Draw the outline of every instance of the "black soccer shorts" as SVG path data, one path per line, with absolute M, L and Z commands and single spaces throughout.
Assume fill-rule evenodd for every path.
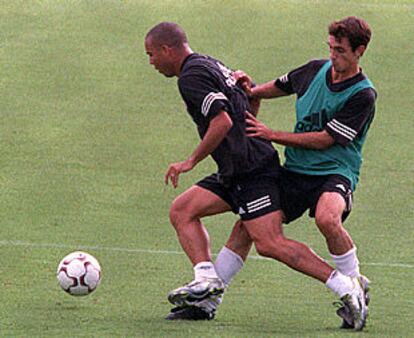
M 305 211 L 309 209 L 309 217 L 315 217 L 316 206 L 321 195 L 325 192 L 337 192 L 344 198 L 346 205 L 345 209 L 342 215 L 342 222 L 348 217 L 352 208 L 352 191 L 350 181 L 342 175 L 333 174 L 320 176 L 316 175 L 306 175 L 282 169 L 282 174 L 280 180 L 280 185 L 281 205 L 285 215 L 285 223 L 291 222 L 302 216 Z
M 251 220 L 281 209 L 280 196 L 278 177 L 278 173 L 274 170 L 269 170 L 269 172 L 258 174 L 253 174 L 249 177 L 235 180 L 229 184 L 223 185 L 220 181 L 218 173 L 206 177 L 197 183 L 197 185 L 212 192 L 218 196 L 231 206 L 233 212 L 239 215 L 242 220 Z

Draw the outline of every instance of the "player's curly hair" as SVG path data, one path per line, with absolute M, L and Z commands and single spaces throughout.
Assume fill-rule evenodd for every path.
M 188 42 L 186 35 L 184 31 L 178 24 L 171 22 L 161 22 L 149 30 L 146 36 L 146 39 L 151 39 L 152 43 L 160 46 L 165 45 L 171 47 L 179 47 L 183 45 Z
M 354 52 L 358 46 L 364 45 L 366 48 L 371 38 L 371 30 L 367 22 L 360 18 L 354 16 L 350 16 L 341 20 L 332 22 L 329 26 L 329 35 L 333 35 L 336 39 L 340 39 L 345 37 L 348 38 L 351 47 Z

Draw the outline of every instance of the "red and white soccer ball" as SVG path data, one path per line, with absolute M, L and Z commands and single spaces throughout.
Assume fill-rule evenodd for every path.
M 85 252 L 77 251 L 69 254 L 62 259 L 58 266 L 57 273 L 57 278 L 63 290 L 74 296 L 84 296 L 89 294 L 97 288 L 101 279 L 101 268 L 99 263 L 95 257 Z

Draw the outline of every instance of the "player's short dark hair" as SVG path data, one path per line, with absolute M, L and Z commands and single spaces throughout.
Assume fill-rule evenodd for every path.
M 166 45 L 170 47 L 179 47 L 187 43 L 187 37 L 184 31 L 178 24 L 171 22 L 161 22 L 149 30 L 146 36 L 146 39 L 150 38 L 153 44 L 160 46 L 162 45 Z
M 367 22 L 360 18 L 354 16 L 350 16 L 341 20 L 332 22 L 329 26 L 329 35 L 333 36 L 337 39 L 348 38 L 350 44 L 353 51 L 358 47 L 362 45 L 366 47 L 370 41 L 371 37 L 371 30 Z

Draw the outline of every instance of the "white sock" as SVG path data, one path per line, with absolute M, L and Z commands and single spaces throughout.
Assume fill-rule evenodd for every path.
M 224 246 L 219 253 L 215 262 L 215 267 L 217 275 L 220 277 L 227 287 L 230 283 L 233 277 L 240 271 L 244 264 L 242 258 L 237 254 L 231 250 Z M 210 297 L 202 301 L 197 303 L 196 306 L 200 307 L 209 312 L 216 311 L 217 307 L 222 303 L 223 294 L 216 297 Z
M 342 255 L 335 255 L 331 254 L 332 257 L 338 271 L 347 276 L 354 277 L 356 277 L 360 275 L 359 266 L 359 261 L 356 252 L 357 250 L 355 246 L 354 247 L 344 254 Z
M 216 260 L 214 264 L 216 271 L 218 275 L 222 280 L 227 287 L 229 285 L 232 279 L 242 268 L 244 264 L 243 259 L 237 254 L 233 251 L 224 246 L 219 253 Z
M 205 262 L 201 262 L 195 265 L 193 269 L 194 269 L 195 275 L 195 280 L 199 281 L 205 279 L 219 278 L 218 277 L 215 268 L 212 262 L 206 261 Z
M 350 276 L 345 276 L 345 275 L 336 270 L 334 270 L 326 282 L 326 286 L 339 296 L 341 298 L 345 295 L 351 292 L 354 288 L 354 284 Z

